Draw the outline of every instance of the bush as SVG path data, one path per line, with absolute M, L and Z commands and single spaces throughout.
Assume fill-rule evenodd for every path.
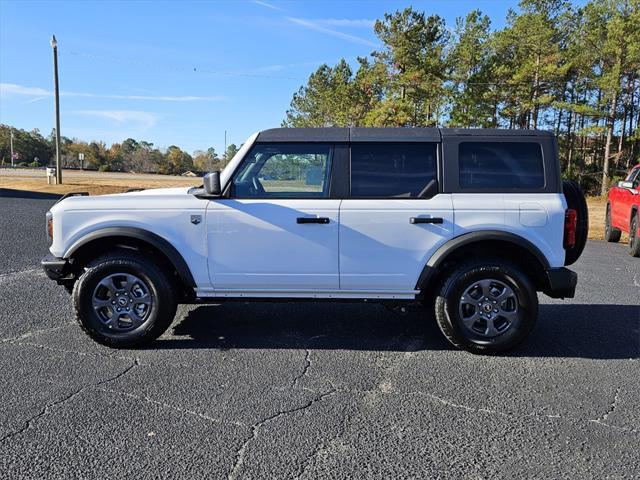
M 106 172 L 110 171 L 109 165 L 100 165 L 98 169 L 99 172 Z

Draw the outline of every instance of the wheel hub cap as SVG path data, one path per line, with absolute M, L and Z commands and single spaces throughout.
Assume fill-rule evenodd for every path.
M 479 336 L 490 338 L 503 334 L 518 322 L 518 299 L 513 289 L 504 282 L 494 279 L 485 279 L 473 283 L 465 289 L 459 301 L 459 312 L 464 328 Z
M 116 273 L 103 278 L 98 284 L 94 290 L 92 298 L 92 306 L 101 323 L 110 331 L 121 332 L 135 329 L 146 321 L 150 313 L 153 303 L 149 286 L 142 280 L 136 276 L 128 273 Z

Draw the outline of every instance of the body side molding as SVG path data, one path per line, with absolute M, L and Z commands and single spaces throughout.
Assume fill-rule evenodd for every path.
M 550 267 L 548 260 L 538 247 L 528 240 L 516 234 L 498 230 L 484 230 L 471 232 L 455 237 L 444 244 L 431 256 L 425 265 L 420 275 L 416 285 L 416 290 L 427 284 L 439 265 L 446 259 L 448 255 L 464 246 L 483 241 L 505 241 L 526 249 L 539 261 L 542 267 L 547 271 Z
M 182 256 L 174 246 L 166 239 L 156 234 L 144 229 L 135 227 L 108 227 L 91 232 L 74 242 L 64 253 L 63 258 L 68 259 L 83 246 L 93 241 L 104 238 L 113 237 L 128 237 L 148 243 L 163 253 L 173 265 L 186 287 L 195 288 L 196 286 L 193 276 L 187 264 Z

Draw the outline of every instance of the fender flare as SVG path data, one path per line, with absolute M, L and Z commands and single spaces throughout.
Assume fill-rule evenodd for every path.
M 196 286 L 193 276 L 185 260 L 175 247 L 166 239 L 156 234 L 144 229 L 135 227 L 107 227 L 90 232 L 74 242 L 67 250 L 64 254 L 62 258 L 71 258 L 75 252 L 85 245 L 93 241 L 104 238 L 113 237 L 128 237 L 148 243 L 164 254 L 174 267 L 185 286 L 195 288 Z
M 497 230 L 486 230 L 466 233 L 451 239 L 438 248 L 426 263 L 420 275 L 415 288 L 419 290 L 428 283 L 435 273 L 440 265 L 445 261 L 448 256 L 460 248 L 475 243 L 483 241 L 501 241 L 508 242 L 523 248 L 530 252 L 538 261 L 546 271 L 551 268 L 547 259 L 540 249 L 528 240 L 518 235 L 508 232 Z

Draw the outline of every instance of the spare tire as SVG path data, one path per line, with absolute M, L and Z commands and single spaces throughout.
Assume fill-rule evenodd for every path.
M 570 265 L 576 262 L 583 252 L 587 240 L 589 225 L 588 209 L 585 197 L 578 183 L 573 180 L 563 180 L 563 192 L 569 209 L 575 210 L 577 214 L 576 237 L 575 245 L 571 248 L 566 249 L 565 260 L 565 265 Z

